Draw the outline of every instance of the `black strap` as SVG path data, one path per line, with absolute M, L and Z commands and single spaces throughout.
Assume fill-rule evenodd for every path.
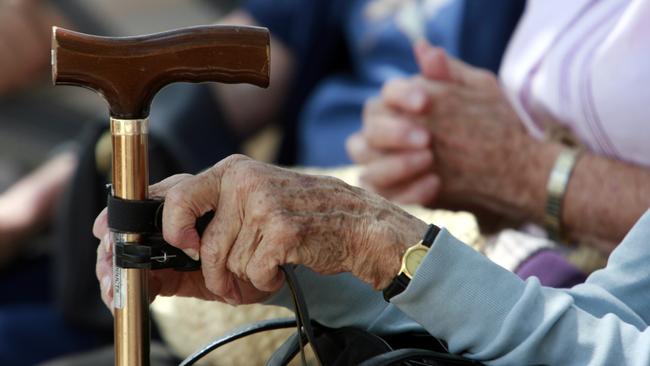
M 118 198 L 109 193 L 107 201 L 108 213 L 108 226 L 113 232 L 128 233 L 136 233 L 142 236 L 141 241 L 130 243 L 116 242 L 115 259 L 116 266 L 123 268 L 151 269 L 153 270 L 171 268 L 180 271 L 192 271 L 200 269 L 200 261 L 194 261 L 181 250 L 164 241 L 162 234 L 162 214 L 165 203 L 161 200 L 152 199 L 144 200 L 126 200 Z M 197 232 L 201 235 L 214 216 L 214 212 L 209 212 L 197 220 L 196 225 Z
M 431 247 L 436 238 L 440 231 L 439 227 L 433 224 L 430 224 L 422 240 L 423 245 L 428 246 L 426 247 Z
M 145 200 L 126 200 L 118 198 L 109 193 L 107 200 L 108 216 L 108 225 L 111 230 L 130 233 L 157 233 L 162 231 L 162 213 L 164 201 L 151 199 Z

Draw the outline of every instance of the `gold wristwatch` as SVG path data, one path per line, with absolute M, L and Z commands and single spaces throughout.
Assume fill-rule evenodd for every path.
M 393 280 L 390 285 L 383 290 L 383 295 L 385 300 L 388 301 L 393 297 L 404 291 L 414 276 L 418 267 L 424 259 L 440 230 L 437 226 L 430 224 L 428 229 L 421 241 L 407 249 L 402 258 L 402 262 L 400 270 L 398 274 Z

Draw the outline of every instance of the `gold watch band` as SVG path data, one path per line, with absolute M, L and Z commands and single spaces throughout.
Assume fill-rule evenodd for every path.
M 562 211 L 564 198 L 569 181 L 574 168 L 580 154 L 579 150 L 571 148 L 564 148 L 560 153 L 557 158 L 548 180 L 547 187 L 547 197 L 545 209 L 544 222 L 549 238 L 555 241 L 562 241 Z

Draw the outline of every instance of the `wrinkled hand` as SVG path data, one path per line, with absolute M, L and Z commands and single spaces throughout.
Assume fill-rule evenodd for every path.
M 7 93 L 31 83 L 44 72 L 49 62 L 50 52 L 50 28 L 53 24 L 62 25 L 62 18 L 42 0 L 10 0 L 0 2 L 0 56 L 0 95 Z
M 413 171 L 422 176 L 422 169 L 429 169 L 425 175 L 435 174 L 440 186 L 430 184 L 430 188 L 437 188 L 436 206 L 456 208 L 470 208 L 477 207 L 510 216 L 518 216 L 516 204 L 512 202 L 513 197 L 526 197 L 525 187 L 517 182 L 517 177 L 525 173 L 526 169 L 534 165 L 529 159 L 534 141 L 527 135 L 519 118 L 504 94 L 495 76 L 489 72 L 475 68 L 446 56 L 442 50 L 421 44 L 415 50 L 423 75 L 389 82 L 383 90 L 379 108 L 397 113 L 404 119 L 409 119 L 411 123 L 401 123 L 402 134 L 409 134 L 424 127 L 430 134 L 430 148 L 435 159 L 428 167 L 419 167 Z M 379 192 L 386 188 L 379 179 L 380 174 L 370 175 L 366 172 L 365 181 L 368 186 Z M 379 129 L 377 118 L 367 118 L 364 122 L 364 129 Z M 384 161 L 395 156 L 384 151 L 380 156 Z M 366 166 L 368 170 L 382 161 L 377 159 Z M 383 173 L 383 177 L 389 176 L 392 172 L 387 168 Z M 425 99 L 423 103 L 412 103 L 416 100 Z M 409 166 L 402 162 L 405 170 Z
M 177 273 L 170 271 L 152 271 L 153 294 L 190 296 L 227 301 L 233 304 L 249 303 L 260 301 L 279 289 L 285 280 L 278 266 L 285 264 L 302 264 L 322 274 L 349 272 L 376 288 L 385 288 L 399 270 L 401 256 L 405 248 L 419 240 L 426 229 L 426 225 L 380 197 L 350 186 L 335 178 L 304 175 L 255 161 L 242 156 L 231 156 L 210 169 L 195 176 L 185 175 L 172 177 L 151 187 L 151 195 L 165 196 L 163 216 L 163 235 L 166 241 L 182 249 L 189 255 L 202 261 L 202 273 Z M 110 256 L 104 239 L 98 254 L 97 275 L 101 279 L 105 301 L 110 304 Z M 216 213 L 200 238 L 194 227 L 196 219 L 212 209 Z M 95 227 L 95 235 L 102 238 L 107 232 L 105 215 L 99 215 Z

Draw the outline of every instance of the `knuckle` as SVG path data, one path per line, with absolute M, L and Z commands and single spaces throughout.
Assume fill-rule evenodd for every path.
M 211 170 L 211 173 L 215 174 L 219 174 L 221 171 L 225 172 L 229 172 L 235 167 L 244 162 L 251 160 L 250 158 L 242 154 L 232 154 L 215 164 Z
M 241 154 L 232 154 L 223 160 L 224 164 L 228 165 L 232 165 L 240 163 L 246 161 L 251 160 L 248 156 Z

